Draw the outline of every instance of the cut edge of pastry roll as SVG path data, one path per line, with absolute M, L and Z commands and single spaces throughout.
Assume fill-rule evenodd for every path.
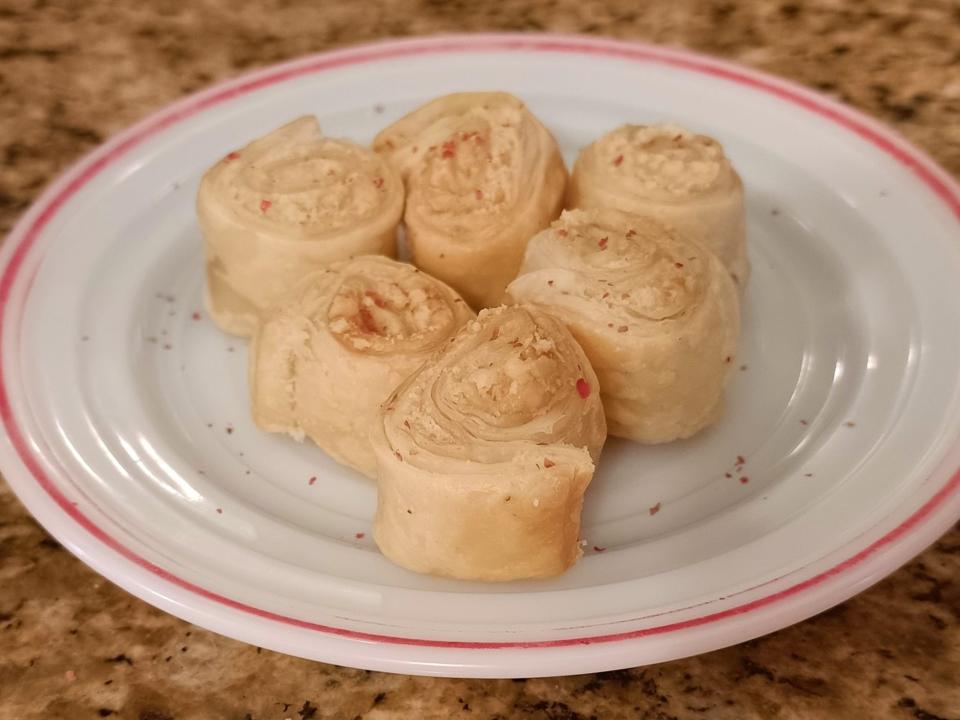
M 403 175 L 408 192 L 404 219 L 407 239 L 416 265 L 457 289 L 476 308 L 498 305 L 507 284 L 516 275 L 527 239 L 556 219 L 563 205 L 568 174 L 556 142 L 552 135 L 518 98 L 500 91 L 451 94 L 429 102 L 382 131 L 374 141 L 374 149 L 388 157 Z
M 703 244 L 722 260 L 741 288 L 745 286 L 750 270 L 747 258 L 743 183 L 718 142 L 711 137 L 697 134 L 673 124 L 623 125 L 603 135 L 581 151 L 575 163 L 569 188 L 568 207 L 585 209 L 606 207 L 656 218 L 672 226 L 681 234 Z
M 475 315 L 453 289 L 410 266 L 381 256 L 367 256 L 335 264 L 306 276 L 283 301 L 266 312 L 253 337 L 249 357 L 249 379 L 253 420 L 263 430 L 310 438 L 335 459 L 373 478 L 376 464 L 368 441 L 369 431 L 385 398 L 410 374 Z
M 391 165 L 373 151 L 350 141 L 325 137 L 314 116 L 303 116 L 223 157 L 204 174 L 197 196 L 197 214 L 204 241 L 206 261 L 205 301 L 209 314 L 224 331 L 248 336 L 254 329 L 258 316 L 309 271 L 336 261 L 369 254 L 396 255 L 396 230 L 403 212 L 404 192 L 402 181 Z
M 500 581 L 554 576 L 568 569 L 580 557 L 579 534 L 583 494 L 591 479 L 607 432 L 595 375 L 578 344 L 558 320 L 532 307 L 503 307 L 484 311 L 388 398 L 370 436 L 378 463 L 378 502 L 373 535 L 382 552 L 396 564 L 418 572 L 463 579 Z
M 739 298 L 734 282 L 718 258 L 698 242 L 682 237 L 657 220 L 607 209 L 566 211 L 551 227 L 530 240 L 520 274 L 507 289 L 507 301 L 537 306 L 564 321 L 597 371 L 610 434 L 648 443 L 660 443 L 688 437 L 713 423 L 721 414 L 726 382 L 735 355 L 739 331 Z

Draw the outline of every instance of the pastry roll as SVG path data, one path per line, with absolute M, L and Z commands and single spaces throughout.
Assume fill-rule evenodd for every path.
M 371 433 L 378 466 L 378 504 L 374 526 L 375 541 L 389 560 L 414 571 L 462 579 L 501 581 L 557 575 L 571 566 L 580 555 L 578 537 L 583 496 L 607 434 L 595 376 L 581 349 L 559 321 L 536 309 L 518 307 L 485 310 L 389 397 Z
M 206 303 L 209 314 L 223 330 L 240 335 L 251 335 L 259 314 L 308 272 L 332 262 L 368 254 L 396 255 L 396 229 L 402 214 L 404 194 L 401 177 L 378 154 L 349 141 L 324 137 L 314 116 L 304 116 L 224 157 L 203 176 L 197 199 L 197 211 L 206 254 Z
M 376 466 L 367 436 L 383 400 L 436 349 L 446 343 L 475 314 L 451 288 L 408 265 L 377 255 L 334 264 L 304 277 L 289 296 L 266 312 L 252 339 L 249 370 L 253 418 L 258 426 L 270 432 L 285 432 L 299 439 L 308 436 L 335 459 L 373 478 Z
M 659 219 L 674 227 L 681 234 L 703 244 L 723 261 L 739 286 L 744 287 L 749 275 L 749 266 L 746 254 L 744 197 L 742 182 L 717 141 L 673 125 L 624 125 L 604 135 L 580 152 L 573 171 L 568 207 L 580 208 L 608 207 Z
M 566 211 L 549 229 L 532 238 L 528 246 L 519 277 L 508 287 L 507 301 L 535 305 L 563 320 L 583 348 L 599 378 L 602 398 L 611 434 L 647 443 L 660 443 L 688 437 L 714 422 L 721 412 L 725 384 L 736 350 L 739 331 L 739 297 L 731 277 L 717 257 L 699 243 L 679 236 L 658 221 L 612 210 Z
M 515 277 L 527 240 L 557 217 L 562 207 L 567 179 L 566 169 L 555 139 L 520 100 L 506 93 L 458 93 L 438 98 L 399 120 L 377 136 L 373 149 L 390 157 L 405 179 L 408 192 L 404 217 L 406 233 L 415 264 L 458 290 L 475 308 L 497 305 L 507 284 Z

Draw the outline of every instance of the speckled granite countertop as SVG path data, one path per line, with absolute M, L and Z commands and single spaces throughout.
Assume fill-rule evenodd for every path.
M 234 720 L 470 717 L 569 720 L 584 718 L 873 718 L 960 719 L 960 529 L 956 528 L 917 560 L 864 594 L 805 623 L 752 642 L 687 660 L 598 675 L 523 681 L 439 680 L 373 673 L 298 660 L 225 639 L 164 614 L 101 579 L 44 534 L 0 480 L 0 719 L 128 717 L 133 720 L 223 718 Z M 107 136 L 187 92 L 247 69 L 326 48 L 375 38 L 460 30 L 537 30 L 578 31 L 682 45 L 726 57 L 812 85 L 895 125 L 954 173 L 960 175 L 960 3 L 948 0 L 841 0 L 598 2 L 587 0 L 455 0 L 296 3 L 277 0 L 262 2 L 62 2 L 2 0 L 0 10 L 0 228 L 4 232 L 55 174 Z

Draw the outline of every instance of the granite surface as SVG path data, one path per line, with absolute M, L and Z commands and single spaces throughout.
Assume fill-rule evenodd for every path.
M 155 610 L 94 574 L 44 533 L 0 480 L 0 719 L 115 717 L 136 720 L 223 718 L 235 720 L 470 717 L 569 720 L 584 718 L 873 718 L 960 719 L 960 529 L 955 528 L 914 562 L 855 599 L 804 623 L 751 642 L 695 658 L 638 669 L 570 678 L 488 681 L 427 679 L 354 670 L 294 659 L 225 639 Z M 54 175 L 107 136 L 185 93 L 247 69 L 323 49 L 375 38 L 463 30 L 549 30 L 587 32 L 687 46 L 789 77 L 832 94 L 895 126 L 953 172 L 960 175 L 960 3 L 943 0 L 836 0 L 613 2 L 586 0 L 454 0 L 295 3 L 282 0 L 252 3 L 222 0 L 133 2 L 64 2 L 1 0 L 0 16 L 0 228 L 5 232 Z

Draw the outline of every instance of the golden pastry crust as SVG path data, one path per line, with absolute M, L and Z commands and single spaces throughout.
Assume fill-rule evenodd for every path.
M 608 210 L 566 211 L 551 227 L 530 240 L 519 276 L 508 288 L 507 302 L 523 303 L 547 310 L 565 322 L 584 350 L 598 375 L 610 433 L 646 443 L 660 443 L 688 437 L 714 422 L 721 413 L 725 383 L 735 355 L 739 331 L 739 297 L 733 281 L 718 258 L 699 243 L 680 237 L 656 220 Z
M 430 355 L 449 340 L 474 314 L 453 289 L 408 265 L 377 255 L 334 264 L 305 277 L 285 300 L 266 312 L 251 343 L 249 370 L 253 418 L 258 426 L 270 432 L 284 432 L 300 439 L 306 435 L 337 460 L 374 478 L 376 464 L 367 438 L 382 401 Z
M 578 539 L 583 496 L 607 434 L 595 376 L 581 349 L 559 321 L 536 309 L 520 307 L 485 310 L 389 397 L 370 436 L 378 464 L 378 504 L 374 527 L 375 540 L 384 554 L 394 562 L 413 571 L 464 579 L 501 581 L 557 575 L 571 566 L 580 555 Z
M 367 254 L 396 255 L 396 229 L 403 211 L 404 189 L 398 173 L 376 153 L 349 141 L 323 137 L 315 117 L 304 116 L 226 156 L 204 174 L 197 197 L 197 212 L 204 240 L 207 268 L 206 305 L 211 316 L 223 330 L 240 335 L 252 334 L 259 315 L 306 274 L 329 263 Z
M 441 97 L 412 112 L 377 135 L 373 149 L 388 156 L 404 177 L 408 191 L 404 221 L 415 264 L 458 290 L 475 308 L 497 305 L 506 286 L 517 272 L 527 240 L 557 217 L 562 208 L 568 174 L 555 139 L 519 99 L 505 93 L 462 93 Z
M 606 207 L 658 219 L 673 227 L 682 235 L 703 244 L 722 260 L 741 288 L 749 278 L 749 265 L 746 254 L 744 195 L 742 181 L 725 155 L 722 146 L 712 138 L 696 134 L 675 125 L 624 125 L 604 135 L 581 151 L 575 164 L 569 190 L 568 207 L 586 209 Z

